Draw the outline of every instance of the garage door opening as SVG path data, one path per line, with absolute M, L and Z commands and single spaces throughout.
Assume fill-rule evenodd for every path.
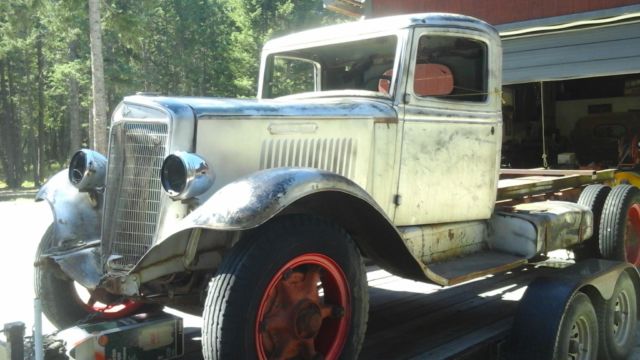
M 504 133 L 502 166 L 508 168 L 537 168 L 542 167 L 574 169 L 636 168 L 640 162 L 639 150 L 640 130 L 640 74 L 630 74 L 557 81 L 541 82 L 506 85 L 503 89 L 503 105 Z

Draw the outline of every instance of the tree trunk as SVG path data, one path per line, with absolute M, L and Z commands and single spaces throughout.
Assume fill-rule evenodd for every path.
M 38 30 L 36 41 L 37 74 L 37 84 L 38 92 L 37 96 L 38 100 L 37 131 L 35 138 L 36 144 L 36 164 L 34 164 L 34 183 L 36 187 L 39 187 L 43 178 L 44 158 L 45 133 L 44 128 L 45 107 L 44 88 L 44 61 L 42 37 L 42 32 L 40 28 L 40 24 L 37 25 Z
M 71 75 L 68 80 L 69 90 L 69 141 L 69 156 L 82 147 L 82 137 L 79 94 L 78 86 L 78 82 L 75 75 Z M 69 45 L 69 60 L 74 62 L 77 58 L 77 43 L 74 39 Z
M 14 87 L 11 60 L 0 60 L 0 101 L 1 105 L 0 112 L 0 135 L 2 150 L 0 153 L 5 177 L 7 185 L 11 188 L 19 188 L 22 184 L 24 172 L 23 166 L 20 129 L 21 125 L 19 120 L 15 115 L 15 111 L 13 101 L 11 97 L 14 92 Z
M 10 138 L 8 104 L 8 100 L 7 87 L 5 73 L 5 60 L 0 58 L 0 160 L 2 167 L 3 173 L 0 174 L 7 183 L 11 183 L 9 179 L 11 175 L 9 156 L 10 149 L 9 144 Z
M 108 135 L 107 130 L 107 107 L 104 80 L 104 70 L 102 54 L 102 45 L 99 0 L 88 0 L 89 4 L 89 21 L 91 52 L 92 76 L 93 100 L 93 145 L 94 149 L 104 154 L 107 152 Z

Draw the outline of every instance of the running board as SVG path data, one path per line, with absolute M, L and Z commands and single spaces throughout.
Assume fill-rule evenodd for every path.
M 462 257 L 452 259 L 437 263 L 425 265 L 426 273 L 429 279 L 440 285 L 447 286 L 455 285 L 464 282 L 491 274 L 504 272 L 527 263 L 527 259 L 522 257 L 495 251 L 482 251 Z

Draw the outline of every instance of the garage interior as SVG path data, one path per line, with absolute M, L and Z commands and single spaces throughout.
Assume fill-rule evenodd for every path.
M 634 6 L 625 8 L 523 22 L 498 27 L 503 39 L 504 64 L 503 73 L 503 114 L 504 122 L 503 167 L 524 168 L 548 167 L 552 168 L 589 169 L 617 168 L 632 169 L 638 166 L 638 137 L 640 133 L 640 15 Z
M 634 136 L 638 133 L 640 122 L 640 74 L 630 74 L 558 81 L 505 85 L 503 91 L 503 116 L 504 122 L 503 167 L 524 168 L 546 167 L 559 168 L 603 169 L 621 166 L 626 167 L 635 161 L 630 158 L 630 146 Z M 545 167 L 545 154 L 547 162 Z

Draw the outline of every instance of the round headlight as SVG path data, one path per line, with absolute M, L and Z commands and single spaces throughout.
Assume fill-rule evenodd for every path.
M 95 151 L 86 149 L 83 149 L 76 152 L 71 159 L 68 171 L 68 178 L 72 185 L 73 185 L 81 191 L 88 191 L 104 187 L 106 174 L 106 169 L 107 159 L 101 154 Z
M 208 190 L 213 184 L 215 177 L 205 160 L 195 154 L 183 152 L 177 152 L 165 158 L 161 170 L 161 182 L 164 189 L 172 199 L 182 200 L 191 198 L 200 195 Z

